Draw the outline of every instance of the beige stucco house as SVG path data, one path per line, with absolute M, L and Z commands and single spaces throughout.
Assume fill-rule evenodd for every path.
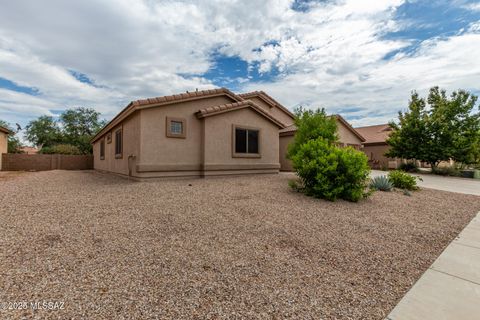
M 0 171 L 2 167 L 2 157 L 1 155 L 8 152 L 8 136 L 11 132 L 7 129 L 3 127 L 0 127 Z
M 373 169 L 389 168 L 393 169 L 397 167 L 397 160 L 393 158 L 389 158 L 384 155 L 389 150 L 389 146 L 386 141 L 393 129 L 387 124 L 379 124 L 381 125 L 376 125 L 360 127 L 355 128 L 358 132 L 364 136 L 366 140 L 363 145 L 362 151 L 366 154 L 369 159 L 369 164 Z
M 261 173 L 277 173 L 281 170 L 288 171 L 292 169 L 286 157 L 287 146 L 293 139 L 295 133 L 294 116 L 289 110 L 263 91 L 257 91 L 238 95 L 224 88 L 212 90 L 198 91 L 149 99 L 133 101 L 104 127 L 92 140 L 93 145 L 95 169 L 134 177 L 139 179 L 161 177 L 196 176 Z M 341 116 L 336 116 L 341 143 L 359 148 L 364 139 Z
M 212 90 L 198 91 L 144 100 L 133 101 L 112 120 L 92 139 L 94 154 L 94 169 L 140 178 L 179 176 L 200 176 L 254 173 L 277 173 L 280 168 L 278 131 L 287 126 L 282 121 L 282 113 L 289 114 L 288 110 L 267 103 L 261 93 L 253 93 L 247 97 L 235 94 L 226 88 Z
M 358 150 L 360 150 L 365 139 L 362 135 L 355 130 L 344 118 L 339 115 L 334 115 L 337 125 L 337 130 L 339 141 L 340 146 L 351 146 Z M 280 163 L 282 171 L 294 171 L 290 160 L 287 159 L 287 155 L 288 145 L 293 141 L 297 128 L 293 124 L 289 126 L 280 130 L 279 135 L 279 141 Z

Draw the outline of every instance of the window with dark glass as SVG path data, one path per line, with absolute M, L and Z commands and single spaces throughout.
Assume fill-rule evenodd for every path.
M 258 143 L 259 135 L 259 131 L 251 129 L 235 128 L 235 153 L 244 153 L 259 154 L 259 141 Z
M 173 119 L 170 123 L 170 132 L 173 134 L 179 135 L 183 134 L 183 122 L 179 121 L 173 121 Z
M 100 158 L 102 161 L 105 157 L 105 140 L 102 139 L 100 143 Z
M 122 133 L 122 129 L 120 129 L 115 132 L 115 155 L 118 159 L 118 157 L 122 157 L 123 148 Z

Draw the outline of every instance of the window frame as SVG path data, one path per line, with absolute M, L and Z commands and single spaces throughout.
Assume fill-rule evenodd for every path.
M 104 138 L 100 140 L 100 160 L 104 160 L 105 158 L 105 140 Z
M 232 158 L 261 158 L 261 129 L 257 127 L 253 127 L 240 125 L 234 125 L 236 124 L 232 125 Z M 246 142 L 246 153 L 237 153 L 236 150 L 236 130 L 238 129 L 245 130 L 247 131 L 245 136 Z M 256 153 L 249 153 L 248 150 L 248 133 L 249 129 L 251 131 L 257 131 L 258 133 L 258 142 L 257 140 L 258 148 L 258 152 Z
M 185 139 L 186 137 L 186 133 L 187 129 L 186 120 L 185 118 L 173 117 L 166 117 L 166 137 L 172 138 L 176 138 Z M 171 130 L 171 122 L 177 122 L 182 123 L 182 132 L 181 134 L 173 133 Z
M 108 144 L 112 143 L 112 133 L 111 131 L 107 133 L 106 136 L 106 143 Z
M 123 127 L 121 127 L 114 130 L 115 134 L 115 143 L 114 147 L 115 157 L 117 159 L 122 159 L 123 157 Z M 117 153 L 117 133 L 120 132 L 121 139 L 120 140 L 121 144 L 120 145 L 120 153 Z

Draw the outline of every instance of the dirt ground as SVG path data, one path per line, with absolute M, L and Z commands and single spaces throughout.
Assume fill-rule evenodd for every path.
M 355 203 L 340 201 L 334 203 L 310 198 L 289 190 L 286 175 L 273 175 L 136 182 L 91 171 L 48 171 L 22 174 L 0 181 L 0 318 L 5 319 L 35 316 L 39 318 L 156 319 L 382 319 L 450 242 L 480 209 L 480 197 L 424 189 L 406 196 L 399 192 L 377 192 L 370 199 Z

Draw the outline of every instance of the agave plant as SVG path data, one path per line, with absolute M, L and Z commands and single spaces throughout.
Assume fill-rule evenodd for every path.
M 383 175 L 384 176 L 379 176 L 372 178 L 370 185 L 370 188 L 373 189 L 383 191 L 391 191 L 393 187 L 392 183 L 390 181 L 387 176 Z

